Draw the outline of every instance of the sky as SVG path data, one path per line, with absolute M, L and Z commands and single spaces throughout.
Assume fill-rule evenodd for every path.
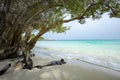
M 68 23 L 62 24 L 65 26 L 71 26 L 70 30 L 69 30 L 64 33 L 55 33 L 49 32 L 43 35 L 43 36 L 45 39 L 54 40 L 73 40 L 88 39 L 120 39 L 120 19 L 116 18 L 109 18 L 109 16 L 106 12 L 102 17 L 101 19 L 91 20 L 93 19 L 87 19 L 85 24 L 81 24 L 77 22 L 79 21 L 73 21 Z

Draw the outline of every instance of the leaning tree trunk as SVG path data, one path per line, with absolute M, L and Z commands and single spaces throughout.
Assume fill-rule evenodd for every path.
M 29 45 L 30 49 L 33 49 L 34 48 L 37 41 L 40 37 L 51 29 L 57 26 L 57 22 L 54 23 L 50 25 L 48 26 L 50 27 L 43 26 L 45 27 L 42 27 L 38 34 L 33 38 L 29 41 Z
M 30 40 L 29 45 L 30 49 L 33 49 L 34 48 L 36 43 L 40 36 L 41 36 L 48 31 L 50 30 L 48 28 L 47 30 L 44 26 L 44 28 L 42 28 L 36 36 Z

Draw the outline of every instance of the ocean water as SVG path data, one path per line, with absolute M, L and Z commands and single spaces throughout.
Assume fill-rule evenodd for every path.
M 61 41 L 39 41 L 37 42 L 36 47 L 43 48 L 47 50 L 51 50 L 54 51 L 46 54 L 54 57 L 70 59 L 75 59 L 80 60 L 91 63 L 102 66 L 115 70 L 120 71 L 120 40 L 65 40 Z

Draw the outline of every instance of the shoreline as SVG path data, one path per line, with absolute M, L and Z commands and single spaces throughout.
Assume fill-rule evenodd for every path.
M 120 64 L 118 62 L 114 63 L 111 61 L 111 62 L 108 60 L 104 61 L 106 60 L 99 59 L 99 56 L 98 59 L 96 57 L 87 55 L 85 53 L 85 55 L 80 53 L 80 54 L 79 56 L 77 52 L 77 54 L 72 52 L 70 52 L 64 51 L 66 52 L 63 51 L 50 49 L 50 48 L 39 47 L 35 47 L 35 49 L 33 49 L 33 52 L 40 57 L 44 58 L 44 57 L 57 59 L 62 58 L 64 58 L 70 60 L 75 60 L 80 61 L 94 65 L 97 65 L 98 66 L 107 68 L 113 70 L 120 72 L 120 67 L 119 66 Z M 76 55 L 73 55 L 74 54 Z M 99 63 L 100 62 L 102 63 Z

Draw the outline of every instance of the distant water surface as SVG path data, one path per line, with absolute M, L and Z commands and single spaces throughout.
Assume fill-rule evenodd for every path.
M 82 60 L 96 64 L 97 64 L 109 67 L 113 69 L 118 70 L 120 71 L 120 40 L 64 40 L 60 41 L 38 41 L 36 45 L 36 47 L 44 48 L 49 49 L 54 51 L 56 51 L 52 53 L 48 53 L 48 55 L 51 55 L 57 57 L 61 57 L 69 59 L 78 59 Z

